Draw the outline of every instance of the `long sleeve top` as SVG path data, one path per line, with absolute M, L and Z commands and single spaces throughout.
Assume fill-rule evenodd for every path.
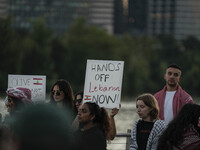
M 146 149 L 147 150 L 156 150 L 157 148 L 158 139 L 161 134 L 165 128 L 165 126 L 166 126 L 164 121 L 162 120 L 159 120 L 155 121 L 155 122 L 148 138 Z M 138 150 L 137 137 L 136 138 L 137 132 L 137 126 L 140 120 L 137 120 L 134 125 L 133 127 L 130 143 L 130 150 Z

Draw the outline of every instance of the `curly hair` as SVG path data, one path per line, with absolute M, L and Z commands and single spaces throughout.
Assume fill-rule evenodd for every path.
M 64 96 L 63 103 L 64 101 L 64 106 L 68 107 L 72 109 L 74 104 L 73 103 L 74 97 L 73 90 L 69 82 L 63 79 L 61 79 L 59 80 L 53 84 L 52 88 L 51 89 L 52 92 L 53 90 L 54 86 L 58 85 L 56 86 L 58 86 L 60 90 L 64 92 Z M 55 103 L 55 101 L 53 97 L 53 95 L 51 91 L 50 97 L 50 103 Z
M 158 143 L 158 147 L 157 150 L 169 150 L 173 149 L 173 146 L 177 146 L 183 142 L 183 134 L 193 125 L 196 130 L 198 131 L 200 129 L 197 127 L 198 121 L 198 119 L 200 115 L 200 105 L 191 103 L 188 103 L 183 106 L 179 112 L 175 117 L 168 125 L 168 126 L 159 139 Z
M 95 123 L 99 129 L 105 134 L 106 138 L 110 137 L 109 136 L 109 132 L 111 128 L 111 127 L 109 119 L 108 113 L 105 108 L 102 107 L 101 109 L 98 104 L 90 102 L 85 102 L 87 103 L 83 103 L 86 104 L 88 106 L 90 113 L 90 114 L 95 116 L 94 120 L 93 121 L 94 125 Z

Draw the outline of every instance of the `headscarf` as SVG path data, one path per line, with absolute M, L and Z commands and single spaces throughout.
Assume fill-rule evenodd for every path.
M 8 96 L 6 97 L 5 102 L 5 104 L 8 104 L 8 97 L 9 96 L 19 99 L 24 103 L 32 103 L 31 96 L 31 90 L 27 88 L 17 87 L 19 88 L 11 88 L 7 89 L 7 90 L 6 92 Z

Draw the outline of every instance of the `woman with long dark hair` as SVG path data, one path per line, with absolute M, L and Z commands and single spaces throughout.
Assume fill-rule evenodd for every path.
M 52 88 L 51 89 L 50 98 L 50 102 L 51 104 L 55 104 L 57 107 L 66 109 L 72 112 L 73 117 L 71 118 L 73 119 L 75 115 L 74 104 L 73 102 L 74 98 L 73 90 L 69 82 L 63 79 L 61 79 L 59 80 L 53 84 Z
M 158 147 L 157 150 L 199 150 L 200 148 L 200 105 L 196 104 L 185 104 L 181 109 L 174 119 L 168 124 L 168 126 L 161 136 L 158 143 Z
M 109 136 L 105 138 L 107 138 L 107 140 L 113 140 L 115 138 L 117 130 L 116 132 L 115 118 L 114 120 L 114 118 L 117 113 L 118 113 L 119 109 L 117 108 L 112 108 L 112 109 L 109 115 L 109 119 L 111 128 L 109 134 Z M 75 98 L 74 102 L 76 113 L 77 111 L 76 115 L 78 112 L 78 110 L 81 105 L 83 102 L 83 91 L 80 91 L 75 94 Z M 72 128 L 73 130 L 77 130 L 79 126 L 78 115 L 77 115 L 72 124 Z M 120 106 L 121 108 L 121 105 Z

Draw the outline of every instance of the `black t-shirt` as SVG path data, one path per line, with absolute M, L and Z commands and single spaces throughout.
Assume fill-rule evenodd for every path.
M 136 141 L 137 139 L 138 149 L 141 150 L 145 150 L 146 148 L 147 143 L 148 139 L 149 136 L 154 124 L 154 122 L 148 122 L 141 120 L 143 121 L 139 121 L 137 125 L 137 134 Z
M 74 134 L 74 143 L 73 141 L 75 148 L 75 150 L 106 150 L 107 145 L 106 142 L 106 138 L 102 131 L 98 128 L 97 127 L 93 127 L 85 131 L 77 130 Z

